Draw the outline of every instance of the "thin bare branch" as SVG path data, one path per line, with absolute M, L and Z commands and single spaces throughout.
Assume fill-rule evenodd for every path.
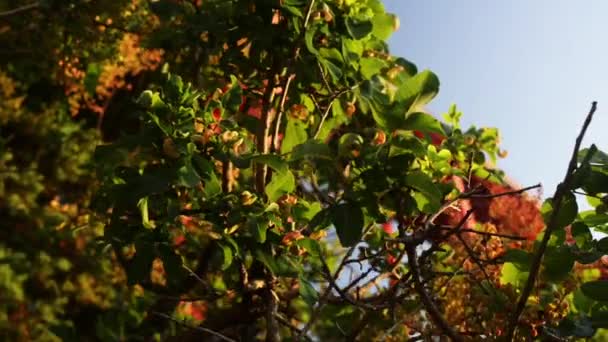
M 0 17 L 4 17 L 14 15 L 27 10 L 33 9 L 39 6 L 40 4 L 39 2 L 36 2 L 25 5 L 9 10 L 2 12 L 0 12 Z
M 319 313 L 325 304 L 325 302 L 330 296 L 332 287 L 330 285 L 319 298 L 318 303 L 310 317 L 311 317 L 302 330 L 296 340 L 300 340 L 306 336 L 309 330 L 319 317 Z M 356 244 L 349 248 L 333 275 L 333 279 L 337 279 L 345 266 L 347 261 L 355 250 L 358 244 Z M 371 224 L 366 227 L 361 236 L 363 238 L 369 231 L 373 226 L 373 224 Z
M 220 333 L 204 327 L 190 325 L 183 321 L 177 319 L 169 315 L 160 312 L 152 311 L 151 313 L 154 315 L 165 318 L 181 325 L 187 328 L 198 331 L 210 334 L 219 338 L 225 341 L 231 342 L 235 342 L 237 341 L 224 335 Z
M 335 99 L 333 99 L 329 104 L 325 110 L 323 114 L 320 122 L 316 132 L 314 136 L 314 139 L 316 139 L 320 133 L 324 124 L 325 121 L 329 114 L 334 103 Z
M 464 341 L 463 337 L 451 327 L 451 326 L 445 319 L 425 289 L 421 281 L 420 271 L 416 254 L 415 246 L 409 244 L 405 246 L 408 258 L 408 262 L 414 281 L 414 286 L 422 301 L 426 310 L 429 314 L 435 324 L 449 337 L 454 341 Z
M 490 199 L 505 196 L 520 194 L 527 191 L 534 189 L 539 188 L 542 186 L 539 182 L 538 184 L 526 187 L 521 189 L 494 194 L 472 194 L 467 198 L 473 198 Z
M 552 200 L 552 207 L 554 208 L 549 218 L 548 223 L 543 238 L 531 264 L 529 275 L 524 288 L 517 304 L 516 309 L 509 321 L 506 336 L 506 341 L 511 341 L 515 335 L 520 317 L 526 305 L 528 299 L 533 289 L 550 239 L 553 232 L 556 228 L 559 212 L 565 195 L 571 190 L 574 173 L 577 167 L 577 163 L 580 146 L 597 108 L 597 102 L 593 101 L 591 106 L 578 137 L 577 137 L 570 161 L 564 180 L 558 185 Z
M 285 110 L 285 104 L 290 87 L 292 81 L 295 77 L 295 74 L 291 74 L 287 79 L 284 87 L 282 97 L 280 101 L 279 111 L 275 125 L 275 130 L 274 134 L 273 143 L 275 151 L 279 151 L 279 136 L 281 123 Z
M 277 314 L 276 317 L 277 321 L 281 324 L 285 326 L 291 330 L 296 336 L 299 335 L 300 335 L 301 331 L 298 327 L 293 324 L 288 320 L 280 315 Z M 305 336 L 304 337 L 307 341 L 311 341 L 311 339 L 309 337 Z
M 488 236 L 493 237 L 497 237 L 514 240 L 523 241 L 528 239 L 520 236 L 504 234 L 487 232 L 477 230 L 468 228 L 463 228 L 459 230 L 461 231 L 460 232 L 472 233 L 480 235 Z M 437 226 L 438 229 L 445 230 L 453 230 L 454 228 L 455 227 L 447 226 Z

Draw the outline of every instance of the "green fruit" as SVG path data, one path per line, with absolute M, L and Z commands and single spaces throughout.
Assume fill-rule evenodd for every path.
M 150 90 L 145 90 L 145 91 L 141 93 L 141 94 L 137 100 L 137 104 L 145 108 L 151 108 L 153 103 L 154 95 L 154 93 Z
M 354 151 L 358 151 L 364 142 L 364 140 L 362 136 L 358 134 L 352 133 L 346 133 L 340 138 L 338 152 L 340 157 L 352 157 Z

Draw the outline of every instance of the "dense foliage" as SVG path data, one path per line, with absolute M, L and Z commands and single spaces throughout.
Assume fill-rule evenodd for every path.
M 608 156 L 594 146 L 580 150 L 580 141 L 597 107 L 594 102 L 577 143 L 564 181 L 542 206 L 536 197 L 506 181 L 494 163 L 507 153 L 499 148 L 499 134 L 495 128 L 460 127 L 460 111 L 453 105 L 440 120 L 424 111 L 439 89 L 439 80 L 430 70 L 419 71 L 411 61 L 390 54 L 386 40 L 399 26 L 399 19 L 386 11 L 379 0 L 177 0 L 96 2 L 85 0 L 22 2 L 0 1 L 0 44 L 9 48 L 0 52 L 0 216 L 0 337 L 9 340 L 227 340 L 380 340 L 427 340 L 444 335 L 454 340 L 506 338 L 516 340 L 594 338 L 601 340 L 608 323 L 608 280 L 604 280 L 608 238 L 599 239 L 591 232 L 608 232 Z M 594 210 L 579 212 L 575 194 L 584 195 Z

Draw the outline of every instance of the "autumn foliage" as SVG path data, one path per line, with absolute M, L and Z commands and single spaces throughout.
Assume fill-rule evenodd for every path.
M 606 232 L 607 156 L 595 147 L 580 149 L 562 189 L 544 203 L 534 191 L 511 183 L 495 163 L 505 155 L 497 128 L 461 127 L 459 109 L 452 105 L 444 115 L 432 115 L 424 110 L 440 89 L 437 75 L 389 52 L 387 40 L 399 26 L 398 17 L 386 12 L 380 0 L 184 1 L 40 1 L 22 5 L 0 0 L 0 46 L 9 47 L 0 52 L 0 217 L 0 339 L 10 341 L 110 341 L 321 340 L 376 341 L 496 339 L 512 336 L 514 340 L 591 337 L 601 340 L 607 323 L 606 241 L 591 232 Z M 593 210 L 579 212 L 574 192 L 586 194 Z

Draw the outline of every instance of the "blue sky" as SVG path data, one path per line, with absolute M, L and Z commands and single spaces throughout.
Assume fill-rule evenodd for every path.
M 437 115 L 445 112 L 451 103 L 456 103 L 464 114 L 463 125 L 499 127 L 502 135 L 502 146 L 510 155 L 498 163 L 512 179 L 522 185 L 530 185 L 542 182 L 545 196 L 551 196 L 558 182 L 563 178 L 576 136 L 593 100 L 598 100 L 598 110 L 584 144 L 596 143 L 600 149 L 608 150 L 608 71 L 608 1 L 524 0 L 493 1 L 477 0 L 384 0 L 387 10 L 398 15 L 401 20 L 401 28 L 390 40 L 391 52 L 415 63 L 419 69 L 430 69 L 438 75 L 441 81 L 440 94 L 430 105 L 428 110 Z

